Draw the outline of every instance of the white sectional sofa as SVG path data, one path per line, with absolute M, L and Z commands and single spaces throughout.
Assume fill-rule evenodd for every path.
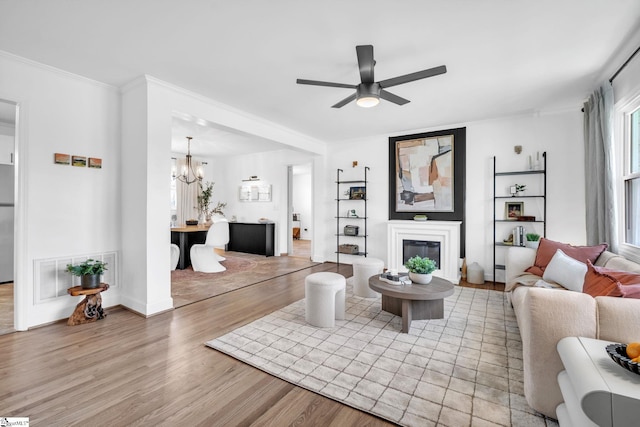
M 557 381 L 557 374 L 564 368 L 555 347 L 560 339 L 569 336 L 580 336 L 624 343 L 640 341 L 640 299 L 623 298 L 607 296 L 593 297 L 586 293 L 570 291 L 554 283 L 549 284 L 552 288 L 535 287 L 541 277 L 526 273 L 525 269 L 533 265 L 537 250 L 523 247 L 512 247 L 507 250 L 506 261 L 506 283 L 505 290 L 511 293 L 510 298 L 515 311 L 523 345 L 524 385 L 525 396 L 529 405 L 538 412 L 557 419 L 555 409 L 563 400 Z M 640 273 L 640 265 L 605 250 L 597 259 L 594 265 L 613 269 Z

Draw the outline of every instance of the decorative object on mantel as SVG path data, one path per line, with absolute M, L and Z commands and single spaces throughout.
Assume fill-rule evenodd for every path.
M 413 218 L 413 220 L 420 221 L 425 221 L 429 218 L 425 215 L 419 214 L 420 215 L 415 215 Z
M 432 272 L 436 270 L 436 262 L 426 257 L 414 256 L 406 261 L 404 265 L 409 270 L 409 277 L 413 283 L 422 284 L 429 284 L 432 279 Z
M 190 153 L 190 144 L 193 137 L 188 136 L 186 137 L 188 144 L 187 154 L 185 160 L 185 165 L 183 165 L 180 175 L 177 175 L 177 170 L 172 170 L 172 177 L 188 185 L 198 181 L 202 181 L 204 177 L 204 173 L 203 169 L 199 166 L 195 171 L 192 162 L 192 156 Z
M 89 258 L 83 262 L 77 265 L 67 264 L 66 271 L 72 274 L 72 275 L 81 277 L 81 284 L 83 289 L 92 289 L 100 287 L 100 277 L 106 269 L 107 263 Z

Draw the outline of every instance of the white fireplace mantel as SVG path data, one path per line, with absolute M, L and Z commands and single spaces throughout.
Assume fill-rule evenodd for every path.
M 460 221 L 440 221 L 390 220 L 388 224 L 388 250 L 387 257 L 390 270 L 407 271 L 403 264 L 403 240 L 411 240 L 434 241 L 440 243 L 440 269 L 432 273 L 458 285 L 460 278 L 459 268 L 460 250 Z

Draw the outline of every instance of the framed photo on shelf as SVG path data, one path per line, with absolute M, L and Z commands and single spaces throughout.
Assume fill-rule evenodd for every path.
M 524 214 L 524 202 L 505 202 L 505 220 L 516 220 Z
M 366 197 L 366 187 L 362 187 L 358 186 L 360 187 L 350 187 L 349 194 L 349 199 L 354 200 L 364 200 Z

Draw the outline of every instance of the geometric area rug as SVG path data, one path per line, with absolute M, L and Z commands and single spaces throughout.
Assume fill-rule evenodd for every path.
M 504 292 L 460 287 L 456 286 L 453 295 L 445 299 L 444 319 L 412 321 L 409 333 L 400 333 L 402 319 L 381 310 L 381 298 L 363 298 L 352 295 L 351 278 L 347 283 L 345 320 L 337 320 L 334 328 L 317 328 L 305 323 L 305 299 L 301 300 L 206 343 L 206 345 L 288 382 L 355 408 L 404 426 L 558 426 L 556 422 L 536 412 L 528 406 L 523 395 L 522 346 L 514 314 Z

